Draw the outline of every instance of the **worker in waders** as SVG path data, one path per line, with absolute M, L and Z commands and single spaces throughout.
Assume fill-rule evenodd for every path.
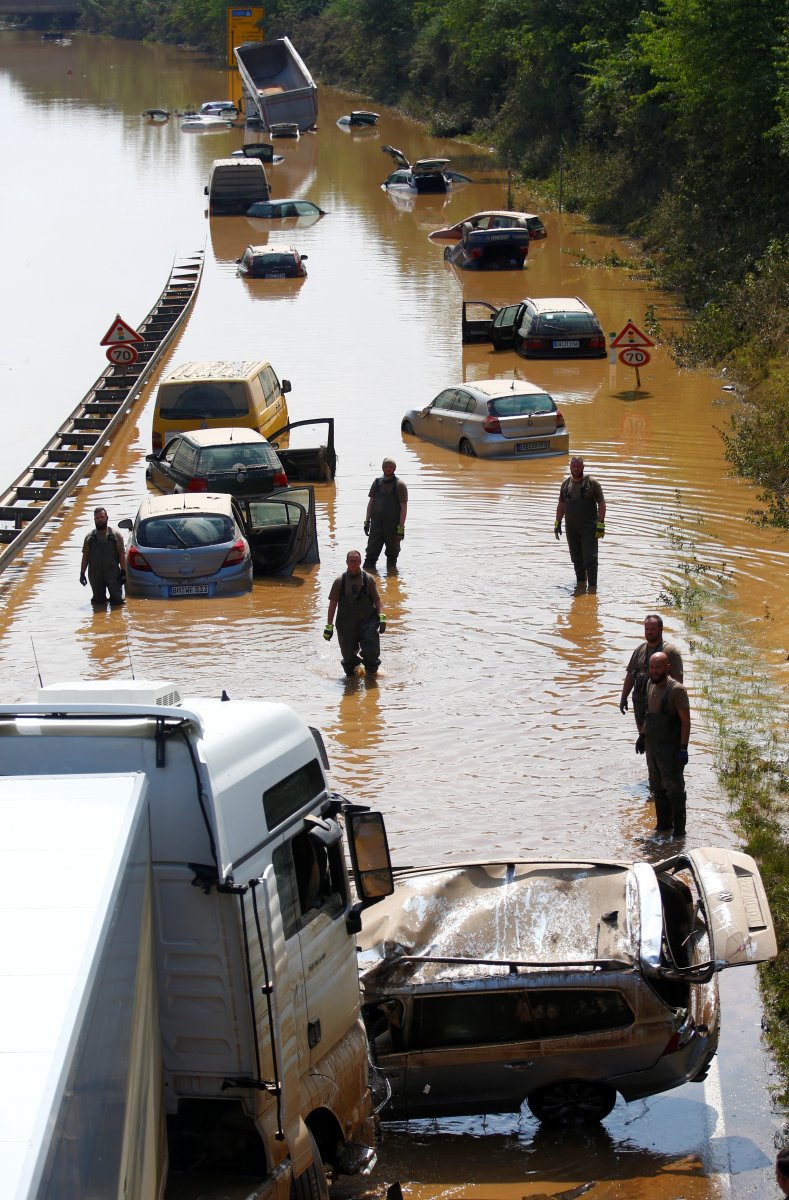
M 560 539 L 564 518 L 567 543 L 576 576 L 576 591 L 597 592 L 598 574 L 598 541 L 604 537 L 606 506 L 602 489 L 598 481 L 584 474 L 584 460 L 577 456 L 571 459 L 570 466 L 571 475 L 562 482 L 556 512 L 554 530 L 556 540 Z
M 688 761 L 688 747 L 691 725 L 688 695 L 684 686 L 671 677 L 668 655 L 658 651 L 650 657 L 645 714 L 636 744 L 636 753 L 646 753 L 650 789 L 656 806 L 656 831 L 673 831 L 675 837 L 685 836 L 686 828 L 686 795 L 684 779 L 684 769 Z
M 334 581 L 330 590 L 327 620 L 323 636 L 328 641 L 333 637 L 335 616 L 343 668 L 347 676 L 354 675 L 356 667 L 363 662 L 366 673 L 375 674 L 380 664 L 380 634 L 386 629 L 386 617 L 381 611 L 381 603 L 375 579 L 362 569 L 362 559 L 359 551 L 350 551 L 346 558 L 347 570 Z
M 126 581 L 126 561 L 124 541 L 121 532 L 109 528 L 107 511 L 101 507 L 94 510 L 94 530 L 84 539 L 79 581 L 85 587 L 90 580 L 92 592 L 91 601 L 92 605 L 105 605 L 109 599 L 110 605 L 116 606 L 124 604 L 122 588 Z
M 381 550 L 385 546 L 388 573 L 396 573 L 398 556 L 404 536 L 408 502 L 407 486 L 395 476 L 396 464 L 394 460 L 387 457 L 382 462 L 382 475 L 374 480 L 371 486 L 364 524 L 364 532 L 368 537 L 363 569 L 370 571 L 375 570 Z
M 620 710 L 624 716 L 628 709 L 628 697 L 632 694 L 634 715 L 636 724 L 639 730 L 643 722 L 646 709 L 646 695 L 649 678 L 648 669 L 651 658 L 656 652 L 662 652 L 667 655 L 669 663 L 669 675 L 679 683 L 683 683 L 683 662 L 679 649 L 671 643 L 663 639 L 663 619 L 657 614 L 651 613 L 644 618 L 644 631 L 645 639 L 632 653 L 627 666 L 619 703 Z

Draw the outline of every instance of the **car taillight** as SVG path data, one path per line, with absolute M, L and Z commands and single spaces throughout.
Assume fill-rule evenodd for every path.
M 524 339 L 524 345 L 526 350 L 538 351 L 543 349 L 545 344 L 545 340 L 538 337 L 528 337 Z
M 152 571 L 152 569 L 144 557 L 134 545 L 130 545 L 127 554 L 127 560 L 128 566 L 137 571 L 148 572 Z
M 489 433 L 501 433 L 501 428 L 499 418 L 493 415 L 488 415 L 483 421 L 482 425 L 484 430 Z
M 152 440 L 152 447 L 153 451 L 160 451 L 163 447 L 163 439 L 161 434 L 153 431 Z
M 206 479 L 201 477 L 193 477 L 188 480 L 186 488 L 187 493 L 204 492 L 208 492 L 208 484 Z
M 478 260 L 482 258 L 483 252 L 481 248 L 472 248 L 471 253 L 471 257 Z
M 662 1052 L 661 1056 L 666 1056 L 674 1053 L 686 1046 L 696 1035 L 696 1030 L 694 1018 L 689 1016 L 683 1024 L 677 1031 L 673 1033 Z
M 244 539 L 237 539 L 231 549 L 228 553 L 222 565 L 224 567 L 243 562 L 247 554 L 247 547 Z
M 561 428 L 565 426 L 565 420 L 561 411 L 562 410 L 557 409 L 556 414 L 556 427 Z
M 278 470 L 273 477 L 273 487 L 288 487 L 288 479 L 284 470 Z
M 604 335 L 593 335 L 589 341 L 589 348 L 591 349 L 598 350 L 606 348 L 606 343 Z

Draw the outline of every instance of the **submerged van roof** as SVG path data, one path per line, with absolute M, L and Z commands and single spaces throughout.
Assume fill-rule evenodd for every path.
M 265 360 L 207 360 L 183 363 L 170 372 L 162 382 L 166 383 L 175 382 L 213 380 L 244 380 L 257 373 L 270 364 Z

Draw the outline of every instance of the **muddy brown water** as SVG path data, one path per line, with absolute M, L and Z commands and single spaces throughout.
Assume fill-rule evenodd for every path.
M 274 196 L 307 196 L 330 214 L 311 227 L 280 232 L 245 218 L 206 220 L 203 190 L 211 161 L 242 144 L 244 132 L 182 133 L 177 119 L 153 126 L 140 113 L 232 95 L 233 79 L 181 50 L 78 37 L 67 47 L 0 32 L 3 169 L 0 223 L 5 232 L 0 379 L 4 403 L 0 481 L 10 483 L 80 398 L 105 365 L 99 341 L 117 312 L 135 325 L 157 298 L 175 256 L 206 246 L 206 267 L 195 309 L 162 368 L 192 359 L 266 357 L 292 384 L 290 418 L 334 415 L 339 459 L 336 484 L 317 489 L 321 563 L 283 580 L 257 580 L 252 594 L 227 602 L 129 603 L 122 612 L 93 612 L 77 579 L 81 545 L 96 504 L 106 505 L 112 522 L 134 514 L 145 489 L 144 458 L 149 450 L 154 379 L 76 500 L 38 542 L 0 577 L 0 671 L 5 699 L 32 698 L 39 678 L 170 677 L 189 692 L 286 700 L 326 735 L 336 788 L 385 810 L 394 857 L 401 863 L 488 857 L 656 857 L 642 761 L 633 754 L 634 725 L 616 706 L 624 668 L 648 610 L 663 612 L 667 633 L 684 648 L 694 719 L 688 780 L 690 843 L 737 844 L 716 779 L 692 652 L 677 616 L 658 600 L 666 581 L 680 578 L 669 529 L 689 524 L 703 559 L 731 577 L 737 626 L 749 632 L 767 672 L 785 680 L 787 537 L 747 522 L 754 490 L 728 475 L 718 432 L 733 404 L 718 374 L 678 370 L 658 346 L 635 391 L 633 370 L 605 360 L 542 362 L 460 344 L 461 298 L 514 301 L 525 295 L 582 295 L 610 332 L 643 319 L 648 305 L 669 325 L 683 320 L 675 302 L 624 270 L 584 267 L 584 257 L 631 256 L 633 247 L 573 215 L 544 214 L 548 240 L 533 244 L 525 272 L 461 273 L 448 268 L 427 233 L 481 209 L 506 206 L 506 174 L 489 155 L 466 145 L 437 141 L 385 109 L 376 128 L 349 132 L 334 122 L 359 101 L 322 87 L 319 133 L 280 144 L 286 162 L 269 170 Z M 773 1132 L 780 1122 L 769 1103 L 770 1066 L 759 1044 L 760 1008 L 751 971 L 724 980 L 723 1040 L 712 1080 L 634 1106 L 619 1104 L 601 1132 L 547 1133 L 528 1115 L 427 1123 L 385 1133 L 370 1196 L 397 1177 L 413 1196 L 557 1196 L 587 1182 L 593 1197 L 769 1195 Z M 400 433 L 401 416 L 451 383 L 491 377 L 529 378 L 553 394 L 566 417 L 571 445 L 603 485 L 608 505 L 598 596 L 575 596 L 567 547 L 553 538 L 554 510 L 566 459 L 495 463 L 467 459 Z M 329 588 L 349 549 L 360 547 L 367 491 L 384 455 L 394 456 L 411 495 L 399 576 L 380 580 L 388 622 L 378 680 L 344 682 L 336 644 L 322 641 Z M 379 148 L 388 141 L 413 158 L 441 154 L 476 180 L 448 196 L 399 201 L 379 188 L 391 165 Z M 290 242 L 310 257 L 305 281 L 241 281 L 234 265 L 247 243 Z

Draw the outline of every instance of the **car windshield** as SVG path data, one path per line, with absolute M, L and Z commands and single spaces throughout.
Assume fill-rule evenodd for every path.
M 253 269 L 260 269 L 293 267 L 295 262 L 294 255 L 286 253 L 271 253 L 263 256 L 250 256 L 247 265 Z
M 541 331 L 547 331 L 563 333 L 584 334 L 590 334 L 596 331 L 596 322 L 589 314 L 572 312 L 554 312 L 541 314 L 538 320 L 538 326 Z
M 274 452 L 268 445 L 250 444 L 229 445 L 212 447 L 202 451 L 199 458 L 198 472 L 207 473 L 219 473 L 232 471 L 239 468 L 248 469 L 273 467 L 277 465 L 277 460 Z
M 520 416 L 551 413 L 555 411 L 555 403 L 549 395 L 544 393 L 521 395 L 505 395 L 489 402 L 489 410 L 491 414 L 499 417 Z
M 163 385 L 160 389 L 160 414 L 162 418 L 175 420 L 231 418 L 245 416 L 248 412 L 248 401 L 246 389 L 243 383 L 228 382 L 221 385 L 211 383 L 201 382 L 180 387 Z
M 215 545 L 232 541 L 235 535 L 235 526 L 230 518 L 221 514 L 191 514 L 171 515 L 151 518 L 140 523 L 136 531 L 136 540 L 139 545 L 152 548 L 163 548 L 181 549 Z

